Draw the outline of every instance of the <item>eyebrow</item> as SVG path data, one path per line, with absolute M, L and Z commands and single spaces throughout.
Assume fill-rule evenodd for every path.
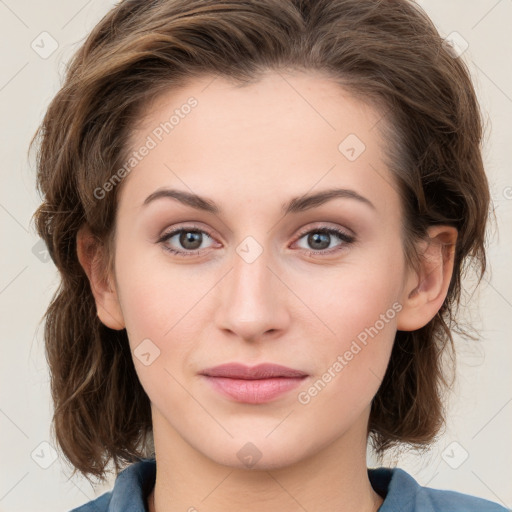
M 281 208 L 284 215 L 300 212 L 316 207 L 320 206 L 327 202 L 337 198 L 352 199 L 368 206 L 375 211 L 377 209 L 370 200 L 353 190 L 340 188 L 334 188 L 311 194 L 307 194 L 293 198 L 288 202 L 283 204 Z M 159 189 L 148 196 L 143 203 L 144 206 L 158 199 L 164 198 L 173 199 L 193 208 L 215 214 L 221 213 L 221 209 L 211 200 L 189 192 L 172 189 Z

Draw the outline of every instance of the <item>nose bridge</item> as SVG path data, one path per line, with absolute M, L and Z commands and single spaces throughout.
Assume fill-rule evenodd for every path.
M 237 248 L 233 258 L 232 270 L 223 287 L 220 306 L 217 313 L 218 326 L 231 331 L 246 339 L 255 338 L 270 330 L 278 330 L 283 328 L 288 318 L 284 301 L 280 300 L 282 293 L 277 289 L 279 283 L 268 266 L 272 266 L 270 252 L 266 250 L 251 237 L 247 238 Z
M 270 299 L 269 291 L 272 285 L 271 280 L 272 274 L 268 267 L 269 262 L 268 251 L 263 251 L 258 256 L 250 253 L 256 249 L 249 247 L 246 253 L 247 246 L 241 244 L 237 250 L 237 255 L 234 256 L 232 278 L 233 293 L 241 298 L 245 299 L 245 304 L 261 305 Z

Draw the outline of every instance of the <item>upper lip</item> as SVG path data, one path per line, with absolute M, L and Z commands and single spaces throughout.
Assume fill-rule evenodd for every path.
M 200 374 L 213 377 L 221 377 L 237 379 L 244 379 L 248 380 L 281 377 L 305 377 L 307 374 L 299 370 L 292 369 L 281 365 L 266 363 L 251 367 L 238 363 L 228 363 L 205 369 Z

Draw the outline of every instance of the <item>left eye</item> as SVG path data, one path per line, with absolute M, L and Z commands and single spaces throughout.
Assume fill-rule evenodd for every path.
M 302 235 L 298 240 L 306 239 L 306 243 L 310 245 L 313 249 L 312 251 L 307 247 L 303 248 L 314 254 L 318 252 L 330 253 L 332 250 L 331 242 L 333 241 L 333 237 L 341 241 L 342 243 L 337 245 L 334 250 L 337 250 L 344 246 L 351 244 L 355 241 L 354 237 L 343 232 L 343 231 L 333 228 L 318 228 L 309 231 Z

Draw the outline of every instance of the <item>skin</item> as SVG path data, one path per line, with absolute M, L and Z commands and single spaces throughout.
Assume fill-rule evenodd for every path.
M 151 401 L 157 468 L 154 500 L 148 499 L 149 510 L 176 512 L 185 510 L 232 511 L 373 511 L 383 502 L 368 482 L 366 460 L 366 434 L 371 402 L 385 374 L 396 330 L 417 330 L 433 318 L 445 299 L 453 267 L 453 252 L 442 245 L 455 243 L 457 232 L 448 226 L 430 228 L 431 243 L 420 246 L 426 257 L 418 273 L 406 267 L 402 250 L 400 201 L 391 174 L 384 164 L 384 143 L 376 126 L 381 113 L 351 96 L 328 78 L 316 74 L 267 72 L 257 83 L 241 88 L 222 78 L 195 79 L 183 88 L 165 93 L 149 109 L 129 141 L 132 149 L 140 148 L 154 129 L 193 95 L 199 103 L 123 180 L 116 218 L 114 273 L 107 279 L 101 278 L 102 246 L 95 246 L 86 225 L 78 236 L 78 256 L 90 280 L 101 322 L 114 329 L 126 328 L 132 351 L 148 337 L 161 353 L 148 367 L 133 356 L 138 376 Z M 308 373 L 300 387 L 266 404 L 240 404 L 217 393 L 197 374 L 205 368 L 234 361 L 252 365 L 271 361 Z M 366 328 L 374 325 L 395 303 L 402 308 L 307 405 L 298 402 L 298 393 L 309 389 Z M 301 212 L 282 215 L 281 205 L 292 198 L 335 187 L 352 189 L 372 202 L 374 208 L 352 198 L 338 198 Z M 157 241 L 172 228 L 191 226 L 206 230 L 198 254 L 183 258 L 166 252 L 164 246 L 191 252 L 176 236 L 165 242 Z M 221 210 L 216 214 L 198 210 L 165 197 L 143 204 L 149 195 L 164 188 L 192 192 L 215 202 Z M 320 227 L 337 228 L 356 237 L 352 245 L 327 235 L 328 249 L 312 246 L 306 234 Z M 349 161 L 337 148 L 349 134 L 356 134 L 367 148 L 355 161 Z M 250 235 L 264 251 L 250 264 L 235 250 Z M 236 454 L 250 441 L 262 456 L 250 469 Z M 321 255 L 332 248 L 341 250 Z

